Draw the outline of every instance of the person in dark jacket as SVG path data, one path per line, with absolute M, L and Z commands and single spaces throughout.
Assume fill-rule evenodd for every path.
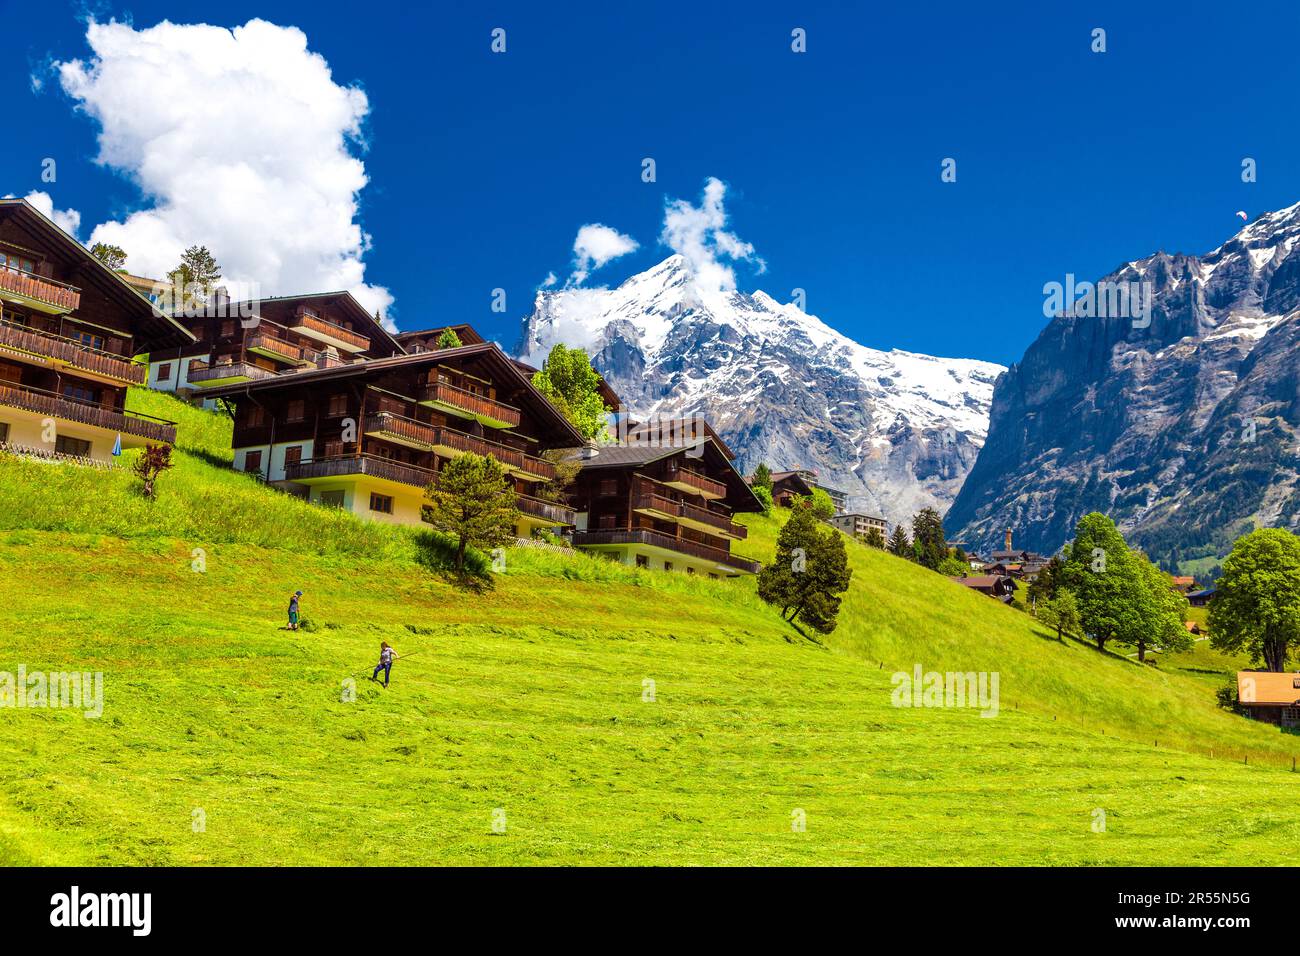
M 289 622 L 288 629 L 296 631 L 298 629 L 300 616 L 299 607 L 299 603 L 300 599 L 303 594 L 303 590 L 297 590 L 292 596 L 289 603 L 288 612 L 288 616 Z
M 397 656 L 394 649 L 386 642 L 381 642 L 381 650 L 379 662 L 376 666 L 372 675 L 372 680 L 377 680 L 378 673 L 383 669 L 385 676 L 383 684 L 385 688 L 389 685 L 390 676 L 392 664 Z

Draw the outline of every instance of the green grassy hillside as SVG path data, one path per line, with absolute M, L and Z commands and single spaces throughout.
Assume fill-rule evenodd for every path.
M 189 864 L 646 863 L 749 864 L 1284 863 L 1300 828 L 1290 764 L 1295 738 L 1216 710 L 1212 696 L 1228 660 L 1166 661 L 1158 670 L 1053 639 L 1024 616 L 904 561 L 849 543 L 855 576 L 835 634 L 808 641 L 755 597 L 753 581 L 720 582 L 618 567 L 591 556 L 517 547 L 481 594 L 456 588 L 435 571 L 427 537 L 312 507 L 225 470 L 228 422 L 156 394 L 132 395 L 144 410 L 182 421 L 177 468 L 160 478 L 158 502 L 141 501 L 131 477 L 0 457 L 0 670 L 102 670 L 105 713 L 96 721 L 64 710 L 0 709 L 0 862 Z M 919 663 L 927 670 L 998 671 L 1002 712 L 988 720 L 972 710 L 894 708 L 890 675 Z M 403 652 L 386 691 L 366 680 L 384 638 Z M 768 557 L 780 518 L 746 518 L 752 534 L 739 551 Z M 281 631 L 287 595 L 301 586 L 309 631 Z M 356 700 L 341 700 L 345 679 L 356 679 Z M 207 567 L 192 570 L 197 547 Z

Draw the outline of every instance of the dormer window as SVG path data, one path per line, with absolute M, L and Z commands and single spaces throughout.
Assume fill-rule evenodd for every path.
M 12 272 L 18 272 L 35 273 L 35 262 L 31 259 L 17 254 L 0 252 L 0 269 Z

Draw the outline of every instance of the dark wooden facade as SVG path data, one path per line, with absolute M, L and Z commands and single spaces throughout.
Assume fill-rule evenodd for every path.
M 524 517 L 523 528 L 571 525 L 574 513 L 539 496 L 539 486 L 555 478 L 555 466 L 541 455 L 546 449 L 571 446 L 579 436 L 553 406 L 531 386 L 494 344 L 477 344 L 457 349 L 419 352 L 224 386 L 210 392 L 234 405 L 235 466 L 328 503 L 340 503 L 326 494 L 350 489 L 352 511 L 402 523 L 418 523 L 424 491 L 446 460 L 466 452 L 493 456 L 504 464 Z M 380 509 L 355 493 L 370 487 L 391 489 L 396 496 L 378 490 Z
M 174 424 L 125 410 L 127 388 L 145 383 L 145 367 L 133 361 L 135 355 L 157 347 L 181 349 L 191 339 L 184 329 L 158 311 L 24 200 L 0 200 L 0 442 L 33 453 L 108 461 L 119 434 L 125 447 L 176 440 Z M 45 440 L 47 430 L 33 425 L 46 417 L 55 419 L 57 435 L 52 443 Z
M 760 511 L 761 505 L 732 465 L 726 448 L 708 438 L 696 448 L 665 448 L 637 444 L 634 436 L 631 444 L 571 451 L 582 460 L 582 468 L 570 494 L 580 518 L 574 545 L 608 552 L 624 563 L 715 575 L 730 573 L 757 573 L 758 563 L 730 554 L 731 544 L 747 537 L 747 529 L 733 520 L 737 511 Z

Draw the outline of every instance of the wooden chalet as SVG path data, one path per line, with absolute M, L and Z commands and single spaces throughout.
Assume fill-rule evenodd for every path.
M 949 579 L 1005 603 L 1011 603 L 1013 599 L 1013 593 L 1019 589 L 1013 577 L 1001 574 L 986 574 L 955 577 Z
M 125 409 L 128 386 L 145 384 L 146 368 L 132 357 L 156 349 L 180 349 L 193 342 L 190 332 L 166 316 L 24 199 L 0 199 L 0 447 L 32 455 L 112 462 L 115 444 L 127 448 L 153 443 L 175 443 L 175 424 Z
M 807 497 L 811 495 L 814 486 L 811 482 L 808 472 L 798 471 L 772 472 L 771 478 L 772 484 L 772 494 L 774 503 L 783 507 L 790 507 L 796 497 Z
M 1213 598 L 1217 589 L 1212 588 L 1188 592 L 1186 596 L 1191 607 L 1207 607 Z
M 1287 727 L 1300 726 L 1300 673 L 1282 673 L 1262 671 L 1242 671 L 1237 674 L 1238 705 L 1250 718 Z
M 426 490 L 446 460 L 465 453 L 494 456 L 506 467 L 520 513 L 517 536 L 526 537 L 539 528 L 573 525 L 574 511 L 536 494 L 539 488 L 555 478 L 555 465 L 541 456 L 546 449 L 574 446 L 582 437 L 497 346 L 480 341 L 452 349 L 430 349 L 224 384 L 206 394 L 234 405 L 234 466 L 320 504 L 344 508 L 375 520 L 415 525 L 421 523 Z
M 568 455 L 582 462 L 571 495 L 577 514 L 574 544 L 628 565 L 720 577 L 758 573 L 759 563 L 730 554 L 731 543 L 746 538 L 748 529 L 732 520 L 736 512 L 758 512 L 763 507 L 732 463 L 734 456 L 712 429 L 678 431 L 700 436 L 690 445 L 650 438 L 645 425 L 631 430 L 626 441 L 613 445 L 570 448 Z
M 207 399 L 211 389 L 403 353 L 395 338 L 347 292 L 287 296 L 240 302 L 229 301 L 220 289 L 198 315 L 177 318 L 188 327 L 195 341 L 179 348 L 151 352 L 149 366 L 149 387 L 189 396 L 201 393 Z

